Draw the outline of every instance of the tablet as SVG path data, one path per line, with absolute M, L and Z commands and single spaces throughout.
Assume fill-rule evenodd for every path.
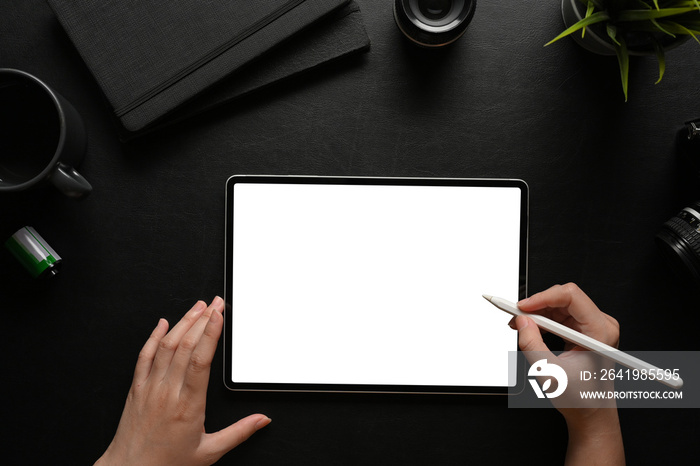
M 522 381 L 514 360 L 517 349 L 517 332 L 508 326 L 510 317 L 483 299 L 484 293 L 515 301 L 527 296 L 528 187 L 522 180 L 329 177 L 301 176 L 234 176 L 227 180 L 226 196 L 224 371 L 225 385 L 232 390 L 427 393 L 504 393 Z

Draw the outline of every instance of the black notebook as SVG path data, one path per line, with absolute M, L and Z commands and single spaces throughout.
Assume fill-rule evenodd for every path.
M 225 2 L 196 0 L 103 1 L 85 0 L 47 0 L 102 89 L 127 138 L 163 124 L 172 117 L 180 119 L 241 95 L 285 77 L 356 50 L 366 49 L 369 43 L 359 15 L 359 7 L 344 0 L 268 0 L 260 1 L 230 0 Z M 269 51 L 322 18 L 327 27 L 318 29 L 325 33 L 304 39 L 300 34 L 300 49 L 276 58 L 276 62 L 261 60 Z M 244 67 L 246 73 L 240 73 L 240 82 L 233 81 L 234 73 Z M 322 52 L 311 45 L 323 43 Z M 203 96 L 199 104 L 194 96 Z M 229 87 L 222 85 L 225 77 Z
M 353 1 L 347 5 L 331 13 L 328 17 L 316 22 L 276 48 L 268 52 L 260 58 L 234 73 L 168 115 L 167 121 L 146 129 L 153 129 L 187 119 L 203 112 L 226 104 L 230 104 L 240 98 L 267 88 L 283 79 L 292 77 L 311 70 L 356 52 L 367 51 L 370 45 L 370 41 L 367 35 L 359 6 Z

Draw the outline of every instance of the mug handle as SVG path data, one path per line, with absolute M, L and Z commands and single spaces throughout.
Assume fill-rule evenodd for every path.
M 92 192 L 92 187 L 90 183 L 72 167 L 63 163 L 59 163 L 51 178 L 51 182 L 64 194 L 73 198 L 81 198 L 86 196 Z

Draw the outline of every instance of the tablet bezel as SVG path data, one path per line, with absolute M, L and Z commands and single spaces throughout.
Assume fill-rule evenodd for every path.
M 227 278 L 232 276 L 233 264 L 233 208 L 234 185 L 241 183 L 268 184 L 316 184 L 402 186 L 439 186 L 519 188 L 521 193 L 521 209 L 518 300 L 527 297 L 528 271 L 529 192 L 528 186 L 523 180 L 515 179 L 426 178 L 339 177 L 331 176 L 267 175 L 233 175 L 226 181 L 225 218 L 225 250 L 224 299 L 225 303 L 223 348 L 224 352 L 224 383 L 227 388 L 234 391 L 307 392 L 378 393 L 465 394 L 499 394 L 518 393 L 524 386 L 524 377 L 522 368 L 518 367 L 515 387 L 488 386 L 382 385 L 271 383 L 245 383 L 232 381 L 232 347 L 230 343 L 232 334 L 232 319 L 227 317 L 231 311 L 232 293 L 232 281 Z

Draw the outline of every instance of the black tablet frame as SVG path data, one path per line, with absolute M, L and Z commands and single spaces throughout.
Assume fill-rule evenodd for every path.
M 223 360 L 224 366 L 224 383 L 227 388 L 234 391 L 307 392 L 371 393 L 472 394 L 508 394 L 519 393 L 524 386 L 524 371 L 519 363 L 515 387 L 464 386 L 402 385 L 315 384 L 283 383 L 245 383 L 233 381 L 231 363 L 233 345 L 229 344 L 232 333 L 232 319 L 227 317 L 232 309 L 232 281 L 227 278 L 232 276 L 233 266 L 233 208 L 234 185 L 241 183 L 268 184 L 317 184 L 405 186 L 514 187 L 521 190 L 521 207 L 518 300 L 527 297 L 528 275 L 529 187 L 523 180 L 517 179 L 451 178 L 337 177 L 333 176 L 269 175 L 233 175 L 226 181 L 225 224 L 225 255 L 224 298 L 226 309 L 224 316 Z

